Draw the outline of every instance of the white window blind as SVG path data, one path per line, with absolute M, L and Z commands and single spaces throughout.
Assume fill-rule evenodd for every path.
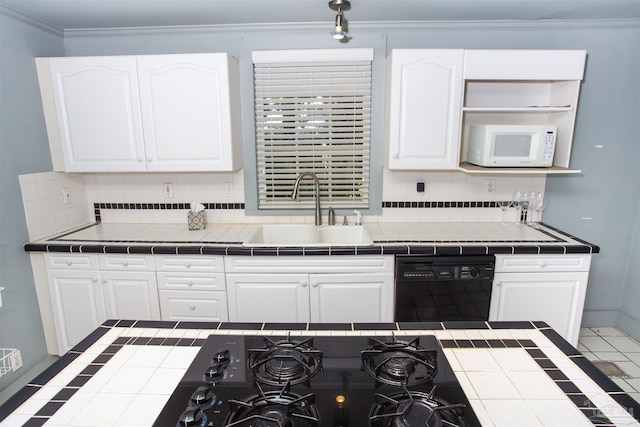
M 290 198 L 296 177 L 303 172 L 313 172 L 319 178 L 321 199 L 324 206 L 368 208 L 369 202 L 370 132 L 371 118 L 371 73 L 372 49 L 317 50 L 253 52 L 254 75 L 258 193 L 258 209 L 307 208 L 314 206 L 314 187 L 312 179 L 304 178 L 300 185 L 299 203 Z

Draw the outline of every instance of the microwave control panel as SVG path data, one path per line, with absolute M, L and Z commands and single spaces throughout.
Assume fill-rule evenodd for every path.
M 554 154 L 555 146 L 556 135 L 554 131 L 547 131 L 544 140 L 542 154 L 542 159 L 552 159 Z

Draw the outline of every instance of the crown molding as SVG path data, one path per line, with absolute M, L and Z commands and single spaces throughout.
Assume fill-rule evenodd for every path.
M 0 15 L 4 15 L 29 25 L 53 34 L 57 36 L 64 37 L 65 33 L 64 30 L 49 24 L 45 22 L 35 18 L 29 16 L 14 10 L 4 5 L 0 5 Z
M 487 31 L 506 30 L 510 31 L 551 30 L 615 29 L 632 28 L 640 28 L 640 18 L 624 19 L 578 20 L 522 21 L 425 21 L 349 22 L 349 32 L 366 31 L 373 31 L 396 32 L 433 30 L 440 31 Z M 263 32 L 300 33 L 308 32 L 329 31 L 331 24 L 324 22 L 310 22 L 308 23 L 276 23 L 179 26 L 135 27 L 119 28 L 77 29 L 64 30 L 65 38 L 124 36 L 139 35 L 201 34 L 221 33 L 238 35 Z

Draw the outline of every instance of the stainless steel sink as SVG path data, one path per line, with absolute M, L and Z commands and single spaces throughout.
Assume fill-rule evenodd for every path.
M 364 226 L 342 226 L 338 225 L 330 226 L 319 226 L 308 224 L 264 224 L 257 227 L 253 235 L 243 242 L 243 246 L 368 246 L 373 245 L 373 241 L 369 233 Z

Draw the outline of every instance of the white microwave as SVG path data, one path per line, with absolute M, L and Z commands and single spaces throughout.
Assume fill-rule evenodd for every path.
M 485 167 L 552 167 L 556 141 L 557 127 L 550 125 L 469 125 L 466 144 L 467 152 L 466 162 Z

